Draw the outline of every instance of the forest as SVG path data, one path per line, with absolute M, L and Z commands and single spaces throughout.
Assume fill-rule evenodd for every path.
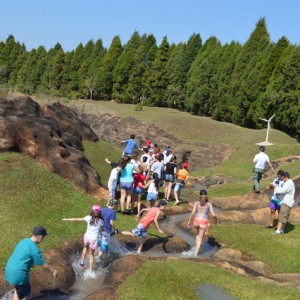
M 196 115 L 207 116 L 220 121 L 224 121 L 250 128 L 265 128 L 266 124 L 258 118 L 268 118 L 276 113 L 276 117 L 272 121 L 272 126 L 300 140 L 300 46 L 291 44 L 287 38 L 283 36 L 276 42 L 272 42 L 268 32 L 265 18 L 260 18 L 249 38 L 243 45 L 235 41 L 222 45 L 217 38 L 212 36 L 203 43 L 200 34 L 193 33 L 186 43 L 170 44 L 166 35 L 158 46 L 153 34 L 140 34 L 136 30 L 124 45 L 119 36 L 115 36 L 108 48 L 104 47 L 101 39 L 88 41 L 84 46 L 81 42 L 74 50 L 65 52 L 59 43 L 47 51 L 43 46 L 28 51 L 25 45 L 20 43 L 11 35 L 4 41 L 0 41 L 0 83 L 1 87 L 31 95 L 37 93 L 76 99 L 105 100 L 109 101 L 113 99 L 117 102 L 151 106 L 170 107 L 189 112 Z

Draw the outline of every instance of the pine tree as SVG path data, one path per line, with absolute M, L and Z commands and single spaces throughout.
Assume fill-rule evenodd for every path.
M 168 85 L 167 63 L 169 58 L 169 50 L 170 46 L 168 42 L 167 37 L 164 37 L 157 51 L 155 59 L 150 69 L 149 70 L 149 74 L 148 79 L 146 85 L 146 89 L 147 104 L 157 106 L 167 106 L 167 100 L 165 97 L 165 91 Z
M 118 61 L 113 73 L 113 97 L 119 101 L 123 102 L 127 102 L 130 100 L 126 96 L 126 92 L 128 85 L 128 83 L 132 68 L 134 64 L 134 57 L 137 50 L 141 43 L 141 39 L 137 31 L 135 31 L 128 42 L 124 47 L 124 49 L 118 60 Z
M 197 56 L 191 67 L 188 75 L 189 77 L 186 85 L 187 101 L 187 106 L 188 110 L 194 114 L 208 115 L 209 100 L 211 91 L 211 81 L 214 74 L 216 73 L 218 61 L 221 54 L 221 46 L 219 41 L 214 37 L 210 37 L 202 47 Z
M 111 44 L 107 52 L 104 56 L 103 58 L 102 65 L 100 68 L 99 75 L 99 91 L 101 99 L 107 99 L 107 100 L 112 98 L 113 84 L 113 72 L 116 64 L 123 50 L 119 36 L 115 36 L 113 39 Z

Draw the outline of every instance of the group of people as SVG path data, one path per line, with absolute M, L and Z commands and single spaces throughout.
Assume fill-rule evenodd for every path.
M 288 220 L 291 210 L 295 203 L 295 186 L 293 181 L 290 177 L 289 173 L 282 170 L 279 170 L 276 177 L 270 185 L 270 187 L 274 189 L 274 192 L 271 198 L 270 205 L 270 216 L 269 225 L 265 228 L 269 228 L 271 229 L 275 227 L 275 221 L 276 211 L 278 214 L 278 223 L 276 229 L 275 234 L 283 234 L 286 223 L 287 224 Z M 260 145 L 259 149 L 259 153 L 255 155 L 253 161 L 254 165 L 253 172 L 253 191 L 256 193 L 260 193 L 260 181 L 267 165 L 269 166 L 272 172 L 274 172 L 274 169 L 270 161 L 269 156 L 265 152 L 265 147 Z
M 170 200 L 170 195 L 173 184 L 175 183 L 174 193 L 175 197 L 175 205 L 179 203 L 179 193 L 186 183 L 188 178 L 188 162 L 182 163 L 182 168 L 178 168 L 176 157 L 172 152 L 169 145 L 162 154 L 157 145 L 147 141 L 142 149 L 144 153 L 138 161 L 135 149 L 139 147 L 134 140 L 135 136 L 131 134 L 130 139 L 120 142 L 126 145 L 122 159 L 117 163 L 113 163 L 106 159 L 106 161 L 112 165 L 112 169 L 108 185 L 110 198 L 107 203 L 106 207 L 102 208 L 97 204 L 93 205 L 90 214 L 81 218 L 64 218 L 63 221 L 83 221 L 87 223 L 87 227 L 83 240 L 83 249 L 79 265 L 84 268 L 86 255 L 89 254 L 89 269 L 92 270 L 94 266 L 94 255 L 98 250 L 98 258 L 108 254 L 111 236 L 121 234 L 139 238 L 137 253 L 141 253 L 143 245 L 147 237 L 147 232 L 151 224 L 155 224 L 158 231 L 163 234 L 163 230 L 159 226 L 158 219 Z M 14 294 L 14 300 L 23 299 L 30 295 L 31 289 L 29 278 L 30 269 L 35 265 L 39 265 L 57 277 L 57 271 L 45 262 L 41 252 L 37 245 L 42 242 L 47 235 L 46 229 L 42 226 L 37 226 L 33 230 L 31 238 L 26 238 L 18 243 L 7 263 L 5 271 L 5 279 L 15 287 Z M 294 204 L 295 185 L 288 172 L 279 169 L 277 176 L 270 185 L 275 190 L 270 202 L 270 222 L 266 228 L 275 228 L 275 213 L 278 212 L 278 222 L 275 234 L 283 234 L 292 208 Z M 199 197 L 194 205 L 187 224 L 188 228 L 196 228 L 196 244 L 193 256 L 198 256 L 203 238 L 209 227 L 208 218 L 211 212 L 216 224 L 218 220 L 212 205 L 208 200 L 207 190 L 200 190 Z M 136 216 L 136 220 L 146 213 L 132 231 L 121 231 L 115 228 L 115 223 L 117 218 L 116 210 L 119 205 L 119 201 L 115 199 L 116 186 L 119 182 L 121 194 L 120 202 L 122 214 L 130 213 L 131 197 L 132 193 L 136 198 L 138 211 Z M 253 172 L 254 192 L 259 194 L 260 188 L 259 182 L 267 164 L 274 171 L 264 147 L 260 146 L 260 151 L 253 159 L 254 167 Z M 140 201 L 142 193 L 147 187 L 148 208 L 141 209 Z M 156 202 L 158 198 L 158 190 L 164 182 L 164 199 Z
M 141 210 L 141 197 L 147 188 L 147 195 L 148 207 L 154 207 L 158 198 L 160 186 L 164 186 L 164 200 L 168 202 L 170 198 L 173 185 L 174 185 L 174 193 L 175 201 L 174 205 L 180 204 L 180 192 L 184 187 L 189 177 L 188 168 L 188 162 L 186 161 L 179 164 L 169 145 L 166 146 L 164 151 L 162 152 L 156 143 L 152 143 L 150 140 L 146 140 L 143 147 L 139 148 L 138 144 L 134 141 L 135 135 L 131 134 L 129 139 L 121 141 L 120 144 L 125 144 L 123 155 L 118 163 L 114 163 L 106 158 L 106 162 L 112 166 L 112 170 L 108 182 L 109 195 L 110 199 L 115 199 L 117 186 L 119 183 L 120 195 L 120 203 L 122 214 L 131 214 L 134 202 L 136 202 L 138 214 Z M 144 153 L 138 158 L 138 151 L 142 151 Z

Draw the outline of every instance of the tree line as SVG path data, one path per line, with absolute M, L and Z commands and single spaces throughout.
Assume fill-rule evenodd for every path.
M 229 122 L 249 128 L 261 128 L 266 126 L 258 119 L 262 117 L 267 118 L 276 113 L 273 123 L 274 127 L 300 139 L 300 46 L 291 44 L 284 35 L 275 43 L 271 41 L 264 17 L 257 22 L 249 38 L 243 45 L 234 41 L 222 46 L 216 37 L 211 37 L 203 43 L 200 34 L 194 34 L 185 42 L 170 44 L 166 36 L 158 46 L 154 36 L 134 32 L 128 42 L 122 45 L 119 35 L 114 37 L 109 47 L 105 49 L 100 38 L 95 42 L 91 39 L 85 46 L 81 43 L 72 51 L 65 52 L 58 43 L 48 51 L 43 46 L 27 51 L 25 45 L 15 41 L 11 34 L 5 42 L 0 41 L 0 84 L 27 94 L 44 93 L 72 98 L 84 98 L 94 100 L 114 100 L 124 103 L 140 103 L 144 105 L 176 108 L 196 115 L 209 116 L 216 120 Z

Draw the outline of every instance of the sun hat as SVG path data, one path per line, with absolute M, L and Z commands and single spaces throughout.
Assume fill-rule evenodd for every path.
M 101 210 L 101 209 L 100 205 L 96 205 L 98 204 L 92 206 L 92 211 L 95 212 L 100 212 Z
M 46 229 L 42 226 L 36 226 L 33 230 L 33 235 L 42 236 L 47 236 L 47 234 Z

